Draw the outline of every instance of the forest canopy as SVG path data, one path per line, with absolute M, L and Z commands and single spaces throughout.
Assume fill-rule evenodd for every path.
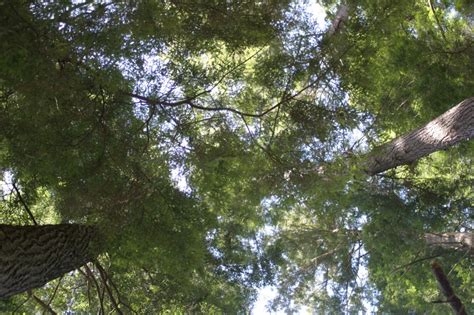
M 257 1 L 223 0 L 179 1 L 0 1 L 0 180 L 0 312 L 15 312 L 153 314 L 170 313 L 237 314 L 250 312 L 260 287 L 273 287 L 278 292 L 270 307 L 291 313 L 304 306 L 318 314 L 349 314 L 376 310 L 383 313 L 444 314 L 452 310 L 474 312 L 473 244 L 474 120 L 474 3 L 468 0 L 390 1 L 277 0 Z M 313 11 L 318 4 L 326 11 L 325 23 L 318 23 Z M 446 296 L 446 280 L 461 304 Z

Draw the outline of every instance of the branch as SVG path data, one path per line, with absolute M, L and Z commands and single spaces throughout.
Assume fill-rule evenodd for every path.
M 259 113 L 251 113 L 243 112 L 233 108 L 223 106 L 213 107 L 208 107 L 196 104 L 193 102 L 196 98 L 205 93 L 203 92 L 195 96 L 178 101 L 174 102 L 169 102 L 151 98 L 132 93 L 127 94 L 132 97 L 140 100 L 152 106 L 161 105 L 171 107 L 176 107 L 184 105 L 190 106 L 191 108 L 208 111 L 226 111 L 231 112 L 238 115 L 246 117 L 261 118 L 282 105 L 298 96 L 305 91 L 319 83 L 321 76 L 315 80 L 307 85 L 297 92 L 283 99 L 274 105 Z
M 114 282 L 109 278 L 109 280 L 110 284 L 115 291 L 118 297 L 118 304 L 122 304 L 135 314 L 138 314 L 131 306 L 124 302 L 118 289 Z
M 174 102 L 170 102 L 160 101 L 157 99 L 155 100 L 145 97 L 139 95 L 134 93 L 122 93 L 134 98 L 140 99 L 150 105 L 178 106 L 187 104 L 199 109 L 205 109 L 212 110 L 212 108 L 200 108 L 196 105 L 189 104 L 194 100 L 201 96 L 209 93 L 215 88 L 230 74 L 245 64 L 261 52 L 265 47 L 264 46 L 238 64 L 233 67 L 229 70 L 224 73 L 211 87 L 200 92 L 191 97 L 187 97 L 182 100 Z M 222 108 L 218 110 L 223 110 Z M 233 109 L 227 109 L 232 110 Z
M 38 225 L 38 224 L 29 208 L 27 204 L 23 198 L 18 188 L 15 183 L 14 181 L 12 184 L 12 185 L 18 197 L 20 202 L 21 202 L 34 224 L 34 225 Z
M 97 291 L 98 297 L 100 304 L 100 309 L 99 314 L 105 314 L 105 312 L 103 302 L 103 295 L 101 295 L 99 285 L 95 277 L 90 269 L 87 265 L 87 264 L 83 266 L 85 267 L 86 273 L 85 273 L 80 269 L 78 269 L 80 273 L 84 275 L 89 282 L 91 281 L 93 282 L 95 286 Z
M 29 294 L 28 297 L 15 308 L 12 312 L 12 314 L 16 314 L 19 309 L 27 302 L 28 302 L 31 297 Z
M 474 137 L 474 124 L 472 123 L 474 118 L 474 97 L 470 97 L 465 99 L 442 114 L 421 127 L 411 131 L 392 140 L 372 150 L 368 155 L 363 167 L 366 173 L 371 176 L 402 165 L 408 165 L 434 152 L 446 149 L 460 142 L 468 140 Z
M 64 277 L 64 275 L 60 277 L 56 286 L 47 304 L 49 307 L 50 305 L 54 299 L 55 297 L 62 280 Z
M 99 263 L 100 262 L 95 262 L 96 267 L 99 269 L 99 272 L 101 269 L 106 277 L 108 283 L 110 283 L 110 285 L 115 291 L 117 295 L 118 301 L 117 305 L 119 305 L 121 304 L 126 307 L 132 312 L 136 314 L 138 314 L 131 306 L 124 302 L 120 293 L 120 292 L 115 284 L 112 280 L 110 276 L 108 275 L 104 269 Z
M 467 315 L 466 309 L 462 302 L 455 294 L 448 279 L 439 263 L 435 260 L 431 264 L 432 270 L 438 283 L 440 289 L 443 294 L 447 298 L 447 302 L 451 305 L 451 307 L 457 315 Z
M 331 67 L 328 67 L 322 71 L 317 78 L 295 93 L 281 99 L 280 101 L 259 113 L 249 113 L 240 111 L 234 108 L 224 106 L 210 107 L 199 105 L 193 102 L 199 97 L 210 92 L 216 85 L 193 96 L 187 97 L 179 101 L 171 102 L 166 101 L 155 98 L 146 97 L 135 93 L 123 93 L 123 94 L 133 98 L 135 98 L 144 102 L 151 106 L 156 106 L 158 105 L 172 107 L 176 107 L 184 105 L 190 106 L 191 108 L 208 111 L 226 111 L 245 117 L 261 118 L 279 107 L 285 103 L 294 99 L 300 95 L 305 91 L 319 84 L 320 81 L 331 71 Z M 344 50 L 339 57 L 340 60 L 353 46 L 350 46 Z M 219 84 L 229 72 L 228 72 L 215 84 Z M 244 61 L 245 62 L 253 56 Z
M 423 261 L 433 259 L 441 256 L 443 255 L 439 254 L 437 255 L 436 255 L 425 257 L 420 258 L 412 261 L 408 263 L 398 267 L 393 270 L 392 272 L 395 272 L 403 268 L 406 268 L 415 264 Z
M 435 11 L 435 9 L 433 5 L 432 0 L 428 0 L 428 3 L 433 14 L 435 18 L 437 24 L 441 32 L 441 34 L 445 42 L 447 42 L 447 41 L 443 27 L 442 27 L 437 15 Z
M 123 315 L 123 313 L 120 309 L 107 282 L 108 282 L 107 272 L 106 274 L 106 272 L 98 262 L 95 262 L 95 266 L 96 266 L 98 270 L 103 283 L 107 293 L 115 310 L 116 310 L 118 314 Z
M 234 108 L 223 106 L 210 107 L 199 105 L 193 102 L 201 96 L 210 93 L 218 84 L 222 82 L 227 75 L 255 56 L 255 55 L 261 51 L 259 50 L 240 64 L 228 71 L 212 86 L 206 90 L 204 90 L 193 96 L 186 97 L 183 99 L 172 102 L 166 101 L 159 98 L 154 98 L 148 97 L 134 93 L 122 92 L 122 94 L 139 100 L 151 106 L 158 106 L 177 107 L 185 105 L 189 106 L 194 109 L 209 111 L 227 111 L 238 115 L 242 117 L 246 117 L 261 118 L 276 109 L 280 110 L 281 105 L 296 98 L 305 91 L 319 84 L 320 81 L 331 71 L 331 67 L 328 67 L 322 71 L 317 78 L 295 93 L 281 98 L 280 101 L 259 113 L 253 113 L 243 112 Z M 343 51 L 339 57 L 339 60 L 343 56 L 350 50 L 352 46 L 350 46 Z M 348 7 L 345 7 L 340 14 L 348 14 Z
M 242 116 L 255 117 L 260 117 L 264 115 L 262 115 L 242 112 L 233 108 L 225 107 L 224 106 L 220 107 L 209 107 L 198 105 L 192 102 L 200 95 L 198 95 L 174 102 L 169 102 L 151 98 L 143 96 L 133 93 L 128 93 L 128 96 L 138 99 L 152 106 L 160 105 L 165 106 L 172 107 L 176 107 L 184 105 L 188 105 L 192 108 L 209 111 L 228 111 Z
M 53 315 L 57 315 L 57 314 L 49 305 L 44 302 L 39 298 L 33 294 L 31 290 L 29 292 L 28 290 L 28 295 L 32 297 L 44 310 L 49 312 L 49 313 Z

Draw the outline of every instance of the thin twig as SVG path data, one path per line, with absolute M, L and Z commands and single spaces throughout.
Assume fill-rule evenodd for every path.
M 57 315 L 57 314 L 49 305 L 44 302 L 39 298 L 33 294 L 31 290 L 29 290 L 28 293 L 44 310 L 49 312 L 49 313 L 53 315 Z
M 241 116 L 241 118 L 243 121 L 248 133 L 250 137 L 250 140 L 256 144 L 262 151 L 270 157 L 270 159 L 277 163 L 281 165 L 284 165 L 284 163 L 268 149 L 264 147 L 264 146 L 260 144 L 251 131 L 249 126 L 245 118 L 245 116 Z
M 447 274 L 449 276 L 454 270 L 457 265 L 470 253 L 470 248 L 467 248 L 464 254 L 457 260 L 455 264 L 453 264 L 451 268 Z
M 28 302 L 28 301 L 31 297 L 29 294 L 28 297 L 13 310 L 12 314 L 16 314 L 17 311 L 27 302 Z
M 96 279 L 89 267 L 86 265 L 84 265 L 84 267 L 86 271 L 86 273 L 85 273 L 80 269 L 78 269 L 80 273 L 84 275 L 88 281 L 92 281 L 93 282 L 95 286 L 97 291 L 98 297 L 100 304 L 100 314 L 105 314 L 105 312 L 103 302 L 103 293 L 102 296 L 100 292 L 100 288 L 99 284 Z
M 47 304 L 49 307 L 50 305 L 54 299 L 55 297 L 62 280 L 64 276 L 64 275 L 60 277 L 56 286 Z M 44 315 L 44 312 L 43 313 Z
M 434 255 L 426 257 L 420 258 L 410 262 L 410 263 L 405 264 L 394 269 L 393 270 L 392 272 L 395 272 L 401 269 L 406 268 L 420 262 L 436 258 L 442 256 L 441 254 L 436 254 L 438 255 Z
M 272 142 L 274 137 L 277 124 L 280 112 L 281 107 L 280 105 L 277 109 L 277 110 L 276 114 L 274 118 L 272 130 L 269 142 L 268 141 L 267 148 Z M 286 83 L 285 89 L 282 95 L 281 99 L 282 101 L 289 92 L 291 83 L 294 78 L 294 72 L 290 77 Z
M 34 224 L 34 225 L 38 225 L 38 224 L 33 215 L 27 204 L 23 198 L 18 188 L 15 183 L 14 181 L 12 184 L 12 185 L 18 197 L 20 202 L 21 202 Z
M 96 262 L 94 263 L 98 270 L 104 286 L 107 293 L 115 310 L 116 310 L 118 314 L 123 315 L 123 313 L 120 309 L 117 302 L 114 297 L 112 292 L 107 282 L 108 282 L 107 272 L 106 274 L 106 272 L 98 262 Z
M 432 12 L 434 16 L 439 29 L 440 29 L 441 34 L 445 42 L 447 42 L 447 39 L 445 35 L 445 32 L 441 24 L 435 11 L 434 4 L 433 6 L 432 0 L 428 0 L 429 5 Z

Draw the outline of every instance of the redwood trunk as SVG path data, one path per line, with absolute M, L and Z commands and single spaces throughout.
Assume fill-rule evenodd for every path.
M 474 252 L 474 233 L 462 232 L 449 232 L 445 233 L 425 233 L 425 239 L 428 245 L 433 246 L 437 246 L 449 249 L 466 249 Z
M 376 150 L 376 153 L 369 157 L 366 167 L 366 171 L 370 176 L 401 165 L 409 164 L 417 160 L 434 152 L 445 149 L 461 141 L 474 137 L 474 97 L 463 101 L 426 125 L 398 138 Z
M 85 264 L 95 258 L 98 248 L 98 236 L 95 227 L 73 224 L 25 226 L 0 225 L 0 298 L 7 298 L 15 294 L 39 287 L 56 278 Z

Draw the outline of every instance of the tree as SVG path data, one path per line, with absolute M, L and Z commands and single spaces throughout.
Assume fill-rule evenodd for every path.
M 422 157 L 434 152 L 445 149 L 461 141 L 471 139 L 474 135 L 474 98 L 469 98 L 452 108 L 442 115 L 433 120 L 426 125 L 405 135 L 395 139 L 381 148 L 377 149 L 377 153 L 373 154 L 369 158 L 367 165 L 367 174 L 374 175 L 396 166 L 413 163 Z
M 343 11 L 331 0 L 325 2 L 332 31 L 316 26 L 303 1 L 231 2 L 227 1 L 120 3 L 95 3 L 1 4 L 0 22 L 0 166 L 6 180 L 0 210 L 3 225 L 20 226 L 34 218 L 38 224 L 75 224 L 92 227 L 100 234 L 102 253 L 90 264 L 35 291 L 24 304 L 24 295 L 14 295 L 0 307 L 12 312 L 17 306 L 31 312 L 40 307 L 32 302 L 43 301 L 54 310 L 92 312 L 127 311 L 143 313 L 175 312 L 232 313 L 248 311 L 258 286 L 273 283 L 280 287 L 279 305 L 286 308 L 302 302 L 320 312 L 363 311 L 365 299 L 383 312 L 446 311 L 443 305 L 429 303 L 439 292 L 426 264 L 432 255 L 455 267 L 449 277 L 461 299 L 470 295 L 469 259 L 461 249 L 427 246 L 424 235 L 469 232 L 472 204 L 471 143 L 465 142 L 446 151 L 439 151 L 407 167 L 391 169 L 383 175 L 370 177 L 362 171 L 371 148 L 391 141 L 398 134 L 405 134 L 447 110 L 449 105 L 473 96 L 472 51 L 468 14 L 449 1 L 432 3 L 405 1 L 346 1 Z M 360 280 L 363 270 L 369 273 Z
M 361 299 L 373 304 L 382 312 L 429 312 L 443 314 L 450 310 L 446 306 L 430 303 L 438 293 L 430 271 L 429 262 L 434 257 L 442 257 L 444 263 L 451 266 L 456 288 L 460 288 L 462 298 L 469 298 L 471 282 L 466 275 L 471 273 L 471 256 L 460 247 L 453 249 L 427 246 L 424 236 L 430 233 L 458 233 L 472 230 L 472 171 L 472 143 L 465 143 L 446 152 L 438 152 L 424 159 L 413 156 L 410 167 L 390 169 L 387 173 L 370 179 L 360 173 L 375 159 L 389 159 L 386 154 L 400 138 L 391 142 L 396 134 L 414 135 L 407 131 L 423 132 L 419 125 L 447 110 L 447 106 L 465 98 L 464 106 L 471 107 L 472 69 L 464 66 L 473 57 L 468 17 L 460 14 L 456 20 L 450 19 L 447 13 L 454 3 L 446 2 L 435 4 L 434 9 L 421 2 L 349 2 L 349 17 L 342 32 L 332 40 L 328 49 L 337 52 L 350 47 L 342 57 L 335 71 L 351 105 L 363 119 L 359 126 L 362 138 L 341 147 L 309 175 L 303 168 L 300 176 L 295 176 L 293 189 L 300 191 L 281 203 L 287 214 L 298 216 L 298 222 L 318 226 L 311 232 L 297 235 L 301 224 L 290 225 L 282 219 L 277 236 L 283 241 L 293 234 L 292 244 L 278 247 L 284 260 L 279 271 L 281 296 L 275 301 L 281 306 L 281 301 L 295 301 L 321 311 L 340 312 L 359 307 Z M 350 242 L 341 237 L 342 249 L 338 242 L 329 243 L 334 234 L 326 235 L 326 231 L 336 231 L 344 235 L 354 229 L 358 231 L 362 249 L 360 254 L 354 252 Z M 337 271 L 342 272 L 340 256 L 350 257 L 346 274 L 354 274 L 354 270 L 368 270 L 368 277 L 358 273 L 353 277 L 359 281 L 338 277 Z M 464 115 L 459 121 L 460 130 L 469 130 L 472 124 L 469 120 L 463 124 Z M 330 12 L 338 12 L 333 2 L 327 1 Z M 389 142 L 386 146 L 370 151 L 371 146 L 377 147 L 379 142 Z M 320 262 L 318 257 L 325 253 L 333 257 Z M 269 242 L 272 250 L 279 242 Z M 322 251 L 317 251 L 319 244 L 325 244 Z M 295 280 L 287 286 L 285 279 Z M 437 26 L 435 15 L 442 24 Z M 430 149 L 433 153 L 436 146 L 430 145 Z

